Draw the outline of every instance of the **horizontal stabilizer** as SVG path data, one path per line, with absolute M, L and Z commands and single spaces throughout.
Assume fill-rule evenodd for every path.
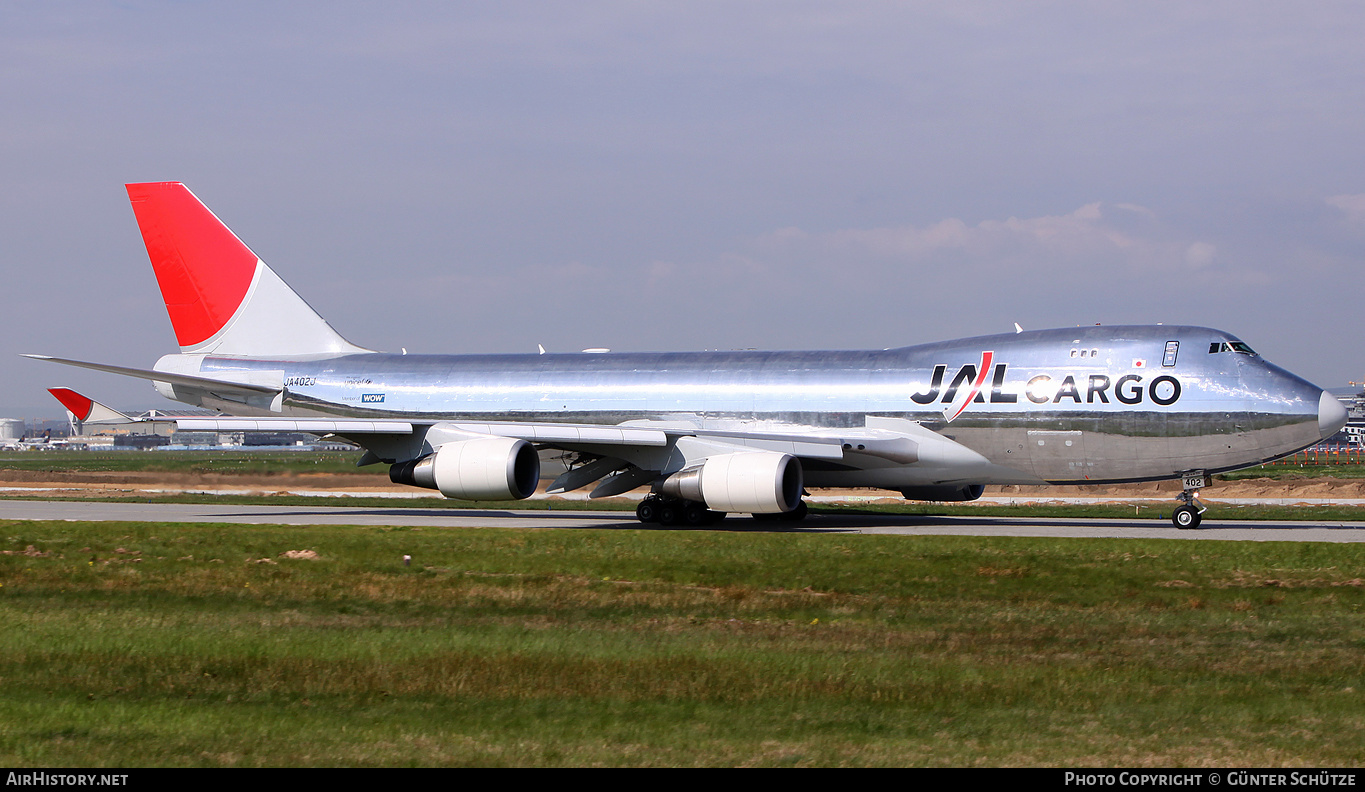
M 176 385 L 183 385 L 189 387 L 210 389 L 216 392 L 242 392 L 252 394 L 275 394 L 280 392 L 282 388 L 262 385 L 151 370 L 138 369 L 32 354 L 22 354 L 23 357 L 52 362 Z

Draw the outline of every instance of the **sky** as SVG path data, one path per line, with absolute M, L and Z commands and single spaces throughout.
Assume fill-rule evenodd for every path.
M 138 181 L 182 181 L 343 335 L 365 348 L 430 353 L 634 350 L 882 348 L 1025 329 L 1101 324 L 1198 324 L 1232 332 L 1272 361 L 1327 388 L 1365 379 L 1361 334 L 1365 288 L 1365 4 L 1354 2 L 707 2 L 6 2 L 0 3 L 0 169 L 0 416 L 62 417 L 45 388 L 68 385 L 119 408 L 173 407 L 145 382 L 20 358 L 26 351 L 145 368 L 177 348 L 123 186 Z

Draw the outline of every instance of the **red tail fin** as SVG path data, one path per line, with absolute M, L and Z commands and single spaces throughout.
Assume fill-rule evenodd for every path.
M 77 420 L 84 421 L 90 414 L 95 402 L 79 393 L 67 388 L 51 388 L 47 390 L 64 405 L 63 406 L 75 416 Z
M 180 347 L 193 347 L 206 341 L 221 330 L 237 311 L 253 280 L 260 259 L 243 243 L 180 182 L 127 184 L 128 193 Z
M 62 403 L 77 421 L 90 424 L 121 424 L 132 423 L 134 419 L 68 388 L 52 388 L 48 391 Z
M 339 354 L 366 352 L 344 340 L 180 182 L 127 184 L 128 193 L 178 341 L 183 353 L 249 356 Z

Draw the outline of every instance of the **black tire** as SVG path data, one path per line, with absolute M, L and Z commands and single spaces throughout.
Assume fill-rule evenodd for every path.
M 795 522 L 804 520 L 808 514 L 808 507 L 805 501 L 798 501 L 797 506 L 792 510 L 781 515 L 781 519 L 788 521 Z
M 659 513 L 659 523 L 666 526 L 675 526 L 684 521 L 684 509 L 680 504 L 674 503 L 665 503 L 660 506 Z
M 1188 505 L 1183 505 L 1176 508 L 1172 516 L 1172 521 L 1177 529 L 1193 529 L 1197 528 L 1202 520 L 1201 516 L 1197 510 L 1193 507 Z
M 659 521 L 659 505 L 657 500 L 651 498 L 643 500 L 637 505 L 636 514 L 638 520 L 643 523 L 655 523 Z
M 706 525 L 710 523 L 709 517 L 710 513 L 703 504 L 695 502 L 689 502 L 684 508 L 684 521 L 689 526 L 698 527 Z

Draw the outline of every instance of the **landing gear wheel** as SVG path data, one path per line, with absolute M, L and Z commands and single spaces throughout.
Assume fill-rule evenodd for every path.
M 1200 514 L 1197 509 L 1190 505 L 1181 505 L 1174 510 L 1172 517 L 1172 521 L 1177 529 L 1194 529 L 1198 527 L 1202 519 Z
M 706 504 L 700 504 L 695 501 L 682 508 L 682 521 L 693 527 L 708 526 L 711 522 L 711 512 L 707 511 Z
M 683 522 L 685 515 L 684 507 L 679 502 L 665 502 L 660 506 L 659 513 L 659 521 L 662 525 L 669 526 L 675 526 Z
M 643 523 L 653 523 L 658 522 L 660 517 L 658 500 L 653 498 L 646 498 L 637 505 L 636 514 L 638 520 Z
M 1197 498 L 1200 488 L 1211 485 L 1210 478 L 1202 471 L 1189 471 L 1182 474 L 1182 491 L 1176 498 L 1182 503 L 1172 512 L 1172 521 L 1177 529 L 1192 529 L 1197 528 L 1202 520 L 1201 514 L 1205 509 L 1201 506 Z

